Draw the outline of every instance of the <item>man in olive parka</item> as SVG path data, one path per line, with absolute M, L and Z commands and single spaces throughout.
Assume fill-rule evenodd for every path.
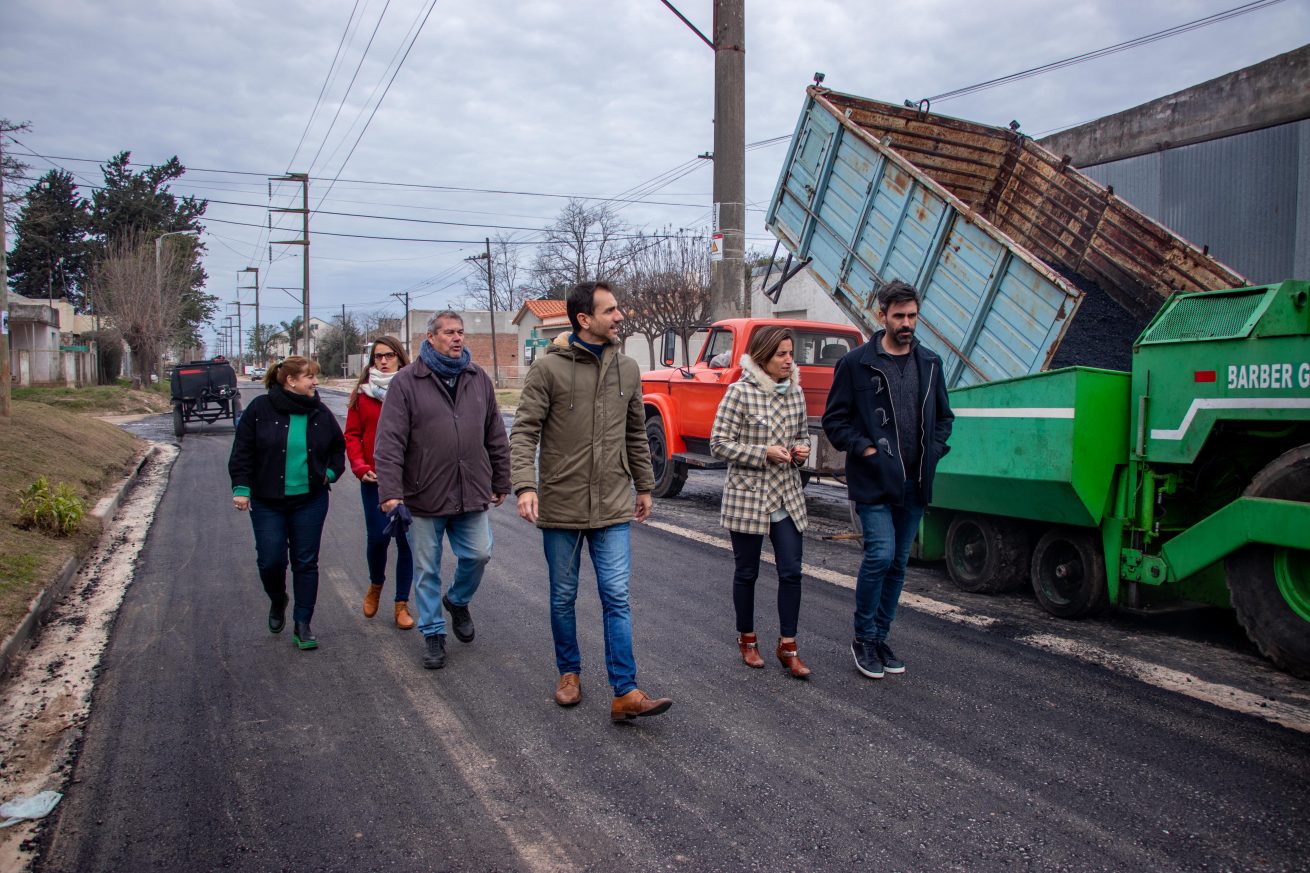
M 672 700 L 651 698 L 637 687 L 628 592 L 630 569 L 630 521 L 643 522 L 651 512 L 654 480 L 646 434 L 638 364 L 617 350 L 617 325 L 624 319 L 610 287 L 603 282 L 584 282 L 573 287 L 566 305 L 573 333 L 559 337 L 528 372 L 510 437 L 512 484 L 521 517 L 541 527 L 550 580 L 551 620 L 559 679 L 554 700 L 563 707 L 579 703 L 581 659 L 576 636 L 575 609 L 582 547 L 585 539 L 596 574 L 603 611 L 607 673 L 613 692 L 611 719 L 617 721 L 663 713 L 672 705 Z

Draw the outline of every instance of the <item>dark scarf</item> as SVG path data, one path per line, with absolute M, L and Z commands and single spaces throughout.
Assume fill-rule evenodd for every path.
M 428 340 L 424 340 L 420 348 L 419 357 L 428 368 L 441 379 L 447 381 L 454 380 L 471 365 L 471 356 L 467 347 L 463 348 L 459 357 L 455 358 L 437 352 Z
M 589 343 L 580 339 L 577 333 L 575 332 L 570 334 L 570 342 L 575 343 L 594 355 L 598 359 L 602 358 L 605 347 L 610 343 L 606 342 L 598 344 Z
M 308 415 L 317 409 L 321 404 L 317 392 L 311 396 L 306 396 L 286 390 L 279 384 L 275 383 L 267 390 L 270 401 L 276 410 L 284 414 L 297 415 Z

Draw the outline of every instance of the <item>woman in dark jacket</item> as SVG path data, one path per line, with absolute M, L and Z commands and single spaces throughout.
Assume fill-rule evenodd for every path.
M 363 599 L 363 614 L 370 619 L 377 613 L 386 575 L 386 564 L 391 538 L 384 533 L 388 517 L 380 509 L 378 478 L 374 469 L 374 447 L 379 418 L 392 378 L 408 361 L 400 341 L 388 335 L 374 340 L 366 367 L 349 399 L 345 432 L 346 452 L 352 471 L 360 480 L 360 491 L 366 530 L 366 560 L 371 583 Z M 413 578 L 413 561 L 407 538 L 399 535 L 396 540 L 395 595 L 395 622 L 399 629 L 412 629 L 416 624 L 407 607 Z
M 302 650 L 318 647 L 310 626 L 318 589 L 318 557 L 322 531 L 329 505 L 329 486 L 344 472 L 344 437 L 334 414 L 323 405 L 317 393 L 318 364 L 301 356 L 290 356 L 269 370 L 265 378 L 267 393 L 251 402 L 238 423 L 229 462 L 234 506 L 241 511 L 250 510 L 261 582 L 271 601 L 268 629 L 275 634 L 283 630 L 288 599 L 285 580 L 289 554 L 294 591 L 293 642 Z

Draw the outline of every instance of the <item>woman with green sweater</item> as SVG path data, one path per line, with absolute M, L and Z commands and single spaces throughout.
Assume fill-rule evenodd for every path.
M 317 596 L 319 547 L 329 504 L 329 486 L 345 471 L 344 436 L 335 416 L 321 401 L 317 393 L 318 364 L 301 356 L 291 356 L 269 369 L 264 381 L 268 392 L 252 401 L 239 420 L 228 464 L 235 509 L 250 512 L 255 537 L 257 565 L 264 589 L 271 600 L 267 626 L 272 633 L 281 633 L 289 600 L 286 588 L 286 569 L 290 562 L 294 592 L 293 641 L 300 650 L 318 647 L 310 625 Z

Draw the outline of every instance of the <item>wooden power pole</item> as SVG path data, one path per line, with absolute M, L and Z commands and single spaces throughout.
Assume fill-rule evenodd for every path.
M 745 190 L 745 132 L 744 91 L 745 19 L 744 0 L 715 0 L 713 30 L 715 58 L 715 83 L 713 196 L 716 219 L 714 231 L 722 234 L 722 256 L 711 264 L 711 305 L 713 319 L 750 316 L 750 301 L 745 284 L 744 261 Z

